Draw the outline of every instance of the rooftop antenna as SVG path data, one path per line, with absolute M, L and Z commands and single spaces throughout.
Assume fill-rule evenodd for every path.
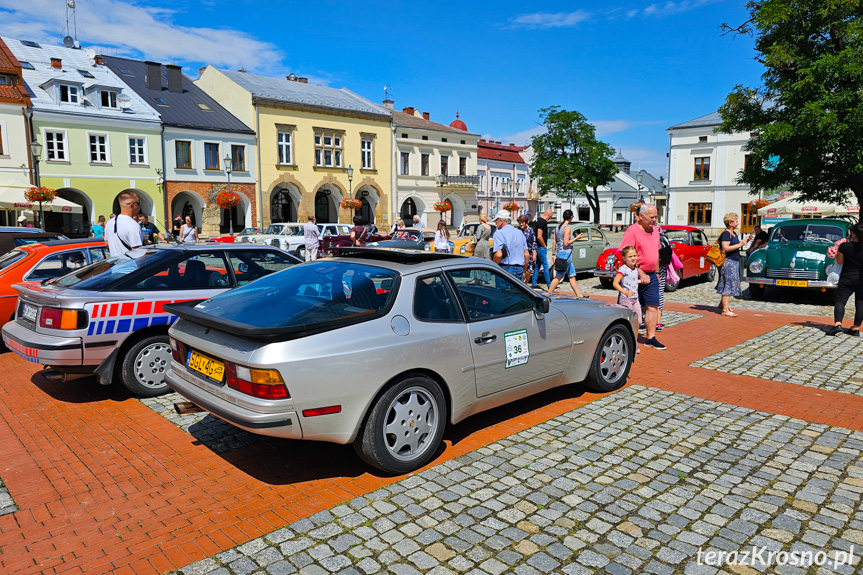
M 391 85 L 386 85 L 382 88 L 384 88 L 385 94 L 385 100 L 390 100 L 390 94 L 389 90 L 391 89 Z
M 63 29 L 65 35 L 63 39 L 63 45 L 68 48 L 70 48 L 78 45 L 77 38 L 77 26 L 75 8 L 76 8 L 76 4 L 75 0 L 67 0 L 65 12 L 66 23 Z

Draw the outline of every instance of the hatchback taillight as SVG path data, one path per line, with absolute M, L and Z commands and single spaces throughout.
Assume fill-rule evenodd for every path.
M 87 313 L 81 310 L 72 310 L 57 308 L 43 307 L 40 312 L 39 323 L 40 327 L 54 329 L 73 330 L 83 328 L 87 326 Z
M 185 364 L 187 354 L 186 351 L 185 345 L 181 342 L 173 338 L 170 338 L 170 345 L 173 359 L 179 363 Z
M 264 399 L 289 399 L 290 397 L 280 373 L 276 370 L 262 370 L 234 364 L 230 362 L 225 362 L 225 374 L 228 387 L 254 397 Z

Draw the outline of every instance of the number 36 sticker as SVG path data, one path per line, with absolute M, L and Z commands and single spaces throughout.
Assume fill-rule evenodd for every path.
M 506 368 L 527 364 L 529 359 L 529 350 L 527 330 L 523 329 L 518 331 L 506 332 L 504 335 L 506 354 Z

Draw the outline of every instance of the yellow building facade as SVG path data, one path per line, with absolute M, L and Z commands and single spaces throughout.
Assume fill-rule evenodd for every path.
M 305 222 L 309 215 L 315 215 L 318 222 L 350 222 L 353 215 L 359 216 L 363 223 L 373 223 L 385 230 L 391 225 L 392 121 L 390 111 L 348 90 L 309 84 L 302 78 L 279 79 L 221 70 L 210 66 L 203 70 L 197 84 L 233 114 L 255 129 L 258 190 L 259 221 L 267 225 L 274 222 Z M 357 199 L 361 206 L 354 211 L 340 206 L 345 198 Z

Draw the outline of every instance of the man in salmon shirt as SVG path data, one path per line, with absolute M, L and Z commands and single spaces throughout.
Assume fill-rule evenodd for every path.
M 640 209 L 636 223 L 628 227 L 625 232 L 620 247 L 635 246 L 637 253 L 637 262 L 639 277 L 639 299 L 645 310 L 646 346 L 661 350 L 667 349 L 656 338 L 656 328 L 658 320 L 658 308 L 660 301 L 658 270 L 660 239 L 659 229 L 655 226 L 657 218 L 657 208 L 651 204 L 643 204 Z

